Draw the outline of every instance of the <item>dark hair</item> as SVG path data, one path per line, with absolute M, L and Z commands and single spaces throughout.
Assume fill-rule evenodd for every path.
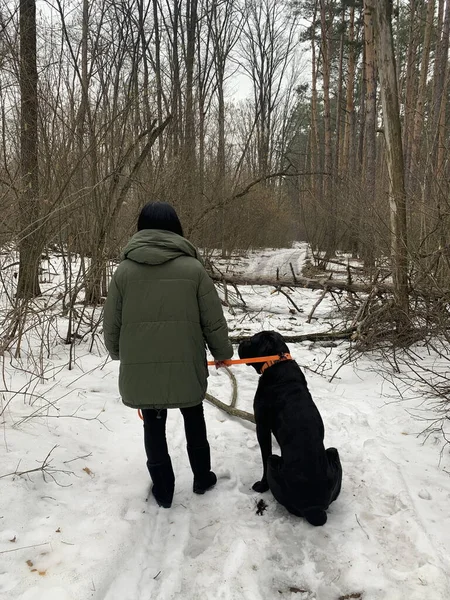
M 137 226 L 138 231 L 145 229 L 157 229 L 169 231 L 177 234 L 183 237 L 183 231 L 181 223 L 175 209 L 169 204 L 165 202 L 148 202 L 142 209 L 139 216 Z

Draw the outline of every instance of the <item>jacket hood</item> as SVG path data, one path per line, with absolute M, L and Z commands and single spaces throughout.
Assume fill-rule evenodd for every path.
M 179 235 L 169 231 L 153 229 L 144 229 L 133 235 L 126 246 L 123 252 L 123 259 L 128 259 L 138 263 L 153 265 L 159 265 L 172 260 L 181 256 L 190 256 L 201 261 L 198 251 L 189 241 Z

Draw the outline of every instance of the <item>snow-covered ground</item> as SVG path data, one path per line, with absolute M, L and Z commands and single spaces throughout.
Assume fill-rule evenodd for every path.
M 0 476 L 39 468 L 51 451 L 45 471 L 0 478 L 0 599 L 5 600 L 248 600 L 352 600 L 448 600 L 450 596 L 450 496 L 449 453 L 439 438 L 417 436 L 424 426 L 409 413 L 420 401 L 400 402 L 396 390 L 379 374 L 382 364 L 369 357 L 342 368 L 330 383 L 346 344 L 331 349 L 310 342 L 290 345 L 292 353 L 304 370 L 326 427 L 326 444 L 339 448 L 344 471 L 342 494 L 330 508 L 327 525 L 315 529 L 277 504 L 269 492 L 260 497 L 250 487 L 260 477 L 261 463 L 253 425 L 230 417 L 208 403 L 204 404 L 218 485 L 203 496 L 194 496 L 180 411 L 169 411 L 168 438 L 176 475 L 176 492 L 171 510 L 159 508 L 150 496 L 142 439 L 142 425 L 135 412 L 122 405 L 117 390 L 117 363 L 108 362 L 102 346 L 85 341 L 76 346 L 75 369 L 68 370 L 68 347 L 61 342 L 40 358 L 45 380 L 31 380 L 32 362 L 5 357 L 2 370 L 0 459 Z M 230 327 L 238 333 L 272 329 L 290 333 L 326 330 L 333 321 L 334 301 L 326 298 L 319 306 L 310 325 L 304 321 L 321 292 L 295 289 L 291 297 L 305 312 L 292 314 L 287 299 L 266 289 L 242 288 L 249 312 L 236 308 L 228 316 Z M 252 254 L 232 267 L 240 272 L 272 274 L 279 267 L 290 273 L 290 261 L 299 274 L 307 249 L 301 245 L 293 249 Z M 258 377 L 252 368 L 234 367 L 239 387 L 238 407 L 250 411 Z M 226 402 L 231 394 L 227 373 L 211 371 L 210 392 Z M 262 515 L 256 515 L 256 503 L 262 496 L 269 506 Z M 51 328 L 64 333 L 68 323 L 61 317 Z
M 234 275 L 243 275 L 266 276 L 275 278 L 278 271 L 280 277 L 291 276 L 291 264 L 296 275 L 300 275 L 308 254 L 308 246 L 304 243 L 295 243 L 292 248 L 276 249 L 268 249 L 257 251 L 249 251 L 243 255 L 237 254 L 233 254 L 230 258 L 222 259 L 219 254 L 213 256 L 215 267 L 219 268 L 222 273 L 231 273 Z

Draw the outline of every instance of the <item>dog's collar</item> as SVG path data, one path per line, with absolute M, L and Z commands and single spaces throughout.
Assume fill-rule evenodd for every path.
M 282 353 L 277 360 L 271 360 L 264 363 L 261 369 L 261 374 L 263 374 L 265 370 L 277 363 L 284 361 L 288 361 L 293 360 L 292 356 L 288 353 Z

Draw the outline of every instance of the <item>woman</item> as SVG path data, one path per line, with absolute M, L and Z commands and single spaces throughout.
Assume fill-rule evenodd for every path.
M 200 495 L 215 485 L 217 478 L 211 470 L 210 455 L 202 404 L 207 388 L 206 342 L 218 366 L 234 355 L 219 297 L 201 262 L 196 248 L 184 238 L 181 224 L 173 207 L 163 201 L 144 205 L 138 220 L 138 231 L 130 240 L 124 251 L 123 260 L 113 275 L 104 311 L 104 337 L 106 346 L 113 360 L 120 360 L 119 389 L 124 404 L 142 411 L 144 422 L 144 439 L 148 469 L 153 482 L 152 493 L 159 505 L 169 509 L 172 503 L 175 479 L 167 446 L 165 430 L 168 408 L 179 408 L 183 414 L 189 460 L 194 476 L 193 491 Z

